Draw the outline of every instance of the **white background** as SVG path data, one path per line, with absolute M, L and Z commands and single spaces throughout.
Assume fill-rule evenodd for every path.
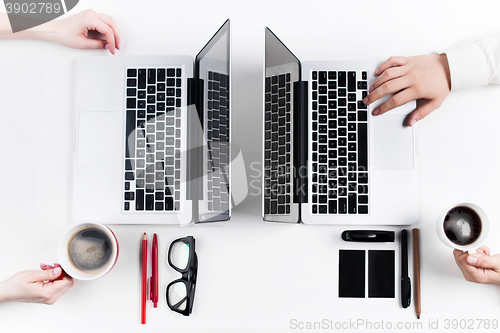
M 264 26 L 269 26 L 301 60 L 383 60 L 392 55 L 412 56 L 442 50 L 465 37 L 500 30 L 498 16 L 500 5 L 497 1 L 269 1 L 98 1 L 82 0 L 70 14 L 90 8 L 113 16 L 122 31 L 123 46 L 117 55 L 177 54 L 194 56 L 228 17 L 232 19 L 233 65 L 233 142 L 241 146 L 247 167 L 250 194 L 244 202 L 235 208 L 231 222 L 187 227 L 165 226 L 111 226 L 120 243 L 120 257 L 115 267 L 107 276 L 92 282 L 76 282 L 73 288 L 52 306 L 33 304 L 0 304 L 0 332 L 65 331 L 83 332 L 90 328 L 94 331 L 136 332 L 156 329 L 163 332 L 217 332 L 292 331 L 290 321 L 313 322 L 325 319 L 340 322 L 362 319 L 377 323 L 417 322 L 413 305 L 406 309 L 400 307 L 398 280 L 395 299 L 338 299 L 338 249 L 396 249 L 396 275 L 399 279 L 399 244 L 353 245 L 342 242 L 339 234 L 348 227 L 265 224 L 261 218 L 259 163 L 261 158 L 262 114 L 262 67 L 264 47 Z M 72 167 L 74 143 L 74 118 L 73 107 L 76 58 L 93 55 L 111 56 L 106 50 L 75 50 L 41 41 L 2 41 L 0 45 L 0 154 L 0 281 L 23 269 L 37 269 L 39 262 L 53 263 L 58 239 L 71 224 Z M 451 94 L 440 109 L 418 124 L 419 220 L 415 226 L 421 229 L 422 329 L 437 320 L 442 331 L 446 319 L 500 319 L 500 287 L 472 284 L 465 281 L 454 261 L 451 250 L 440 242 L 435 232 L 435 221 L 439 213 L 449 205 L 462 201 L 474 202 L 486 211 L 491 221 L 491 233 L 487 242 L 495 253 L 500 252 L 498 223 L 500 216 L 498 201 L 500 151 L 498 129 L 500 87 L 492 86 Z M 162 292 L 158 309 L 148 308 L 147 326 L 140 326 L 140 240 L 144 231 L 158 234 L 160 243 L 160 290 L 179 276 L 166 263 L 167 246 L 176 238 L 192 234 L 196 238 L 199 263 L 198 282 L 193 314 L 188 318 L 168 310 Z M 248 180 L 233 179 L 233 187 Z

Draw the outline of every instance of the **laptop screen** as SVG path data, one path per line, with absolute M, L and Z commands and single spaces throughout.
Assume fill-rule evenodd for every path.
M 229 75 L 230 67 L 230 22 L 228 18 L 217 32 L 203 48 L 196 57 L 195 62 L 195 77 L 202 79 L 206 71 L 210 69 L 216 69 Z
M 284 73 L 290 73 L 293 81 L 300 81 L 300 61 L 295 56 L 278 38 L 269 28 L 266 28 L 265 35 L 265 59 L 266 77 Z
M 198 215 L 200 222 L 228 220 L 230 216 L 231 199 L 230 182 L 230 163 L 231 159 L 230 144 L 230 32 L 230 22 L 228 19 L 195 58 L 195 78 L 198 82 L 197 86 L 199 99 L 196 106 L 203 135 L 203 139 L 200 143 L 203 150 L 200 163 L 203 167 L 202 183 L 198 188 L 198 193 L 204 193 L 198 204 Z

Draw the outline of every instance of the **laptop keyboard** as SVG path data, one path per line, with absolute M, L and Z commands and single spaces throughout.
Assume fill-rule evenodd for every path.
M 291 199 L 291 177 L 292 167 L 291 144 L 291 86 L 290 73 L 270 77 L 266 77 L 265 86 L 265 135 L 264 160 L 265 166 L 264 170 L 265 174 L 264 201 L 264 214 L 271 214 L 290 215 Z
M 311 101 L 312 129 L 312 214 L 368 214 L 368 139 L 367 108 L 361 100 L 368 94 L 367 71 L 312 71 Z
M 209 212 L 229 211 L 229 205 L 229 146 L 229 76 L 220 73 L 209 71 L 208 76 L 207 127 L 206 134 L 208 146 L 207 177 L 207 208 Z
M 126 86 L 126 128 L 124 187 L 124 211 L 180 211 L 180 176 L 181 120 L 182 72 L 181 68 L 129 68 L 125 71 L 127 75 Z

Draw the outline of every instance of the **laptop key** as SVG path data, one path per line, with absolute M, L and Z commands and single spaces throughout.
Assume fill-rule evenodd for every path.
M 328 205 L 329 210 L 329 214 L 336 214 L 338 213 L 337 204 L 337 200 L 329 200 Z
M 368 182 L 368 173 L 366 172 L 359 172 L 358 175 L 358 183 L 363 184 L 367 184 Z
M 271 201 L 271 214 L 277 214 L 278 209 L 277 206 L 277 201 Z
M 157 81 L 161 81 L 159 82 L 165 81 L 165 69 L 163 68 L 161 68 L 157 70 Z
M 357 144 L 358 148 L 357 153 L 358 151 L 358 168 L 361 170 L 367 170 L 367 161 L 368 157 L 367 144 L 367 124 L 365 123 L 358 123 L 358 139 Z
M 367 111 L 358 111 L 358 121 L 367 121 Z
M 144 190 L 141 189 L 137 189 L 136 192 L 135 200 L 136 204 L 136 210 L 140 211 L 144 210 Z
M 127 72 L 127 76 L 130 77 L 136 77 L 137 75 L 137 69 L 128 69 Z
M 136 99 L 134 98 L 127 98 L 127 109 L 135 109 L 136 107 Z
M 327 84 L 327 72 L 325 71 L 320 71 L 319 74 L 319 84 Z
M 125 147 L 126 145 L 125 151 L 126 157 L 134 158 L 135 156 L 135 148 L 133 144 L 135 140 L 134 137 L 134 131 L 136 127 L 135 125 L 136 119 L 135 111 L 131 110 L 128 110 L 126 114 L 126 139 L 125 137 L 126 143 Z M 133 140 L 128 140 L 131 138 Z
M 340 197 L 338 201 L 339 205 L 338 209 L 340 214 L 346 214 L 347 212 L 347 198 L 343 197 Z
M 148 69 L 148 84 L 156 84 L 156 69 Z
M 136 87 L 137 85 L 137 81 L 138 80 L 134 79 L 129 78 L 128 80 L 127 78 L 127 87 Z
M 174 208 L 173 198 L 169 196 L 165 197 L 165 210 L 168 211 L 172 211 Z
M 359 207 L 358 205 L 358 210 L 359 214 L 368 214 L 368 206 L 364 205 L 360 205 Z
M 158 211 L 163 211 L 163 202 L 156 202 L 155 205 L 155 210 Z
M 146 69 L 138 69 L 138 88 L 141 89 L 145 89 L 146 87 Z
M 351 92 L 355 92 L 356 90 L 356 72 L 350 71 L 349 71 L 347 75 L 348 85 L 347 83 L 348 91 Z
M 146 210 L 154 210 L 154 195 L 152 194 L 146 194 L 146 206 L 145 204 Z
M 357 195 L 354 193 L 349 193 L 348 196 L 348 213 L 351 214 L 356 214 L 357 204 Z
M 346 72 L 344 71 L 339 71 L 338 74 L 338 86 L 341 87 L 346 87 L 347 80 L 346 76 Z

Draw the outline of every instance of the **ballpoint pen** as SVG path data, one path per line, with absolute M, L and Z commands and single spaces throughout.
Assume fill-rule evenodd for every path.
M 142 243 L 142 289 L 141 316 L 141 324 L 146 324 L 146 309 L 147 287 L 147 238 L 146 233 L 144 233 Z
M 411 283 L 410 279 L 408 275 L 408 241 L 407 232 L 404 228 L 401 232 L 401 295 L 402 307 L 406 308 L 410 305 L 411 301 Z
M 153 303 L 154 307 L 157 308 L 158 298 L 158 245 L 156 232 L 153 236 L 152 247 L 152 275 L 150 281 L 150 298 Z

